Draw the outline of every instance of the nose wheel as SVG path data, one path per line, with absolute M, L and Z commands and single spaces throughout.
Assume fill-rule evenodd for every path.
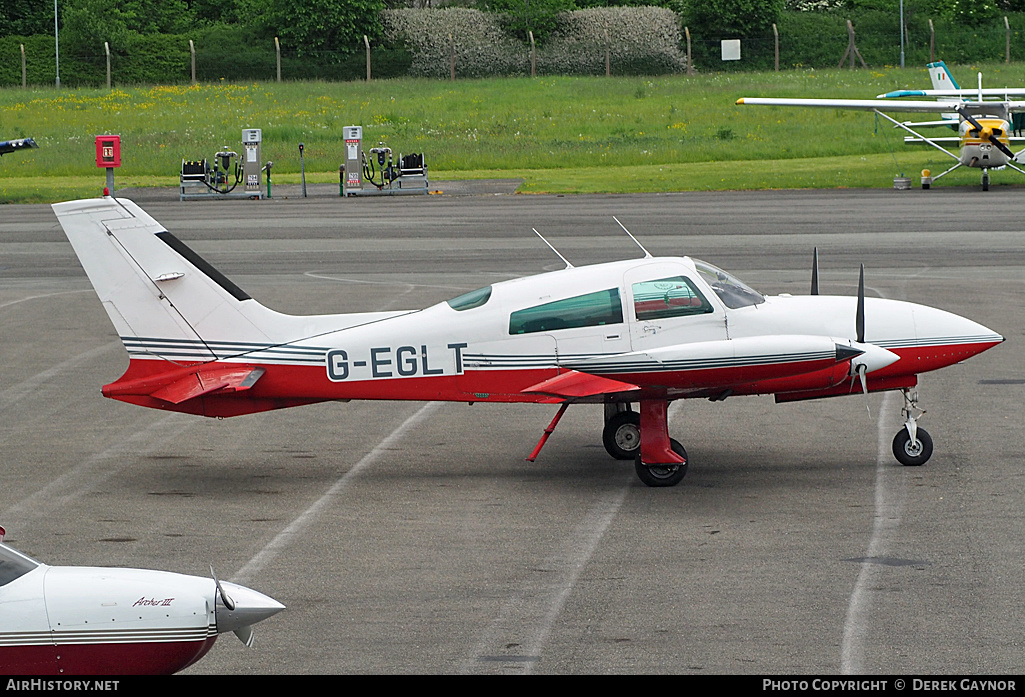
M 893 454 L 900 463 L 906 466 L 921 466 L 930 458 L 933 450 L 933 445 L 931 437 L 924 429 L 918 428 L 915 440 L 912 439 L 907 429 L 900 430 L 893 439 L 892 448 Z
M 904 427 L 895 436 L 892 443 L 892 451 L 896 459 L 904 466 L 920 466 L 926 463 L 932 455 L 933 449 L 933 442 L 928 432 L 918 427 L 917 420 L 926 412 L 918 407 L 918 393 L 905 389 L 903 393 L 905 402 L 902 411 L 902 415 L 905 419 Z

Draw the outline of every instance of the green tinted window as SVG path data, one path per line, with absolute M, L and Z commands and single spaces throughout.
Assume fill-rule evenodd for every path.
M 599 325 L 623 323 L 622 307 L 618 289 L 611 289 L 563 300 L 556 301 L 514 312 L 510 318 L 510 334 L 520 334 Z
M 454 310 L 461 311 L 483 306 L 489 299 L 492 292 L 492 286 L 474 290 L 447 301 Z
M 637 320 L 654 320 L 673 317 L 709 313 L 713 312 L 713 308 L 700 293 L 689 279 L 681 276 L 637 283 L 632 286 L 635 312 Z

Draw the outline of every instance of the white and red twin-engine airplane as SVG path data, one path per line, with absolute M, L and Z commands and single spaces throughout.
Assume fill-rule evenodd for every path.
M 863 280 L 858 298 L 817 296 L 817 279 L 811 297 L 763 296 L 715 266 L 688 258 L 642 258 L 561 270 L 493 284 L 422 310 L 310 316 L 286 316 L 260 305 L 129 200 L 104 198 L 55 204 L 53 208 L 130 356 L 130 366 L 120 379 L 102 388 L 104 396 L 148 407 L 223 417 L 332 400 L 437 400 L 471 402 L 525 402 L 563 405 L 528 460 L 534 458 L 569 403 L 605 403 L 603 443 L 613 457 L 635 460 L 636 474 L 649 486 L 675 486 L 687 471 L 684 447 L 668 436 L 667 407 L 672 400 L 698 397 L 720 400 L 735 395 L 774 394 L 778 402 L 811 399 L 863 391 L 903 390 L 905 425 L 894 438 L 894 455 L 906 465 L 922 465 L 932 453 L 931 438 L 917 426 L 917 374 L 954 364 L 1000 343 L 1004 338 L 982 325 L 941 310 L 905 302 L 864 297 Z
M 283 610 L 284 606 L 266 595 L 236 584 L 182 574 L 142 569 L 46 566 L 2 543 L 5 530 L 0 526 L 0 675 L 146 675 L 172 674 L 198 661 L 211 649 L 219 633 L 232 631 L 247 645 L 252 645 L 252 625 Z

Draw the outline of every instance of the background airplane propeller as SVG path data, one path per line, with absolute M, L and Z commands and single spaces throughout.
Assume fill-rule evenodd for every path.
M 1013 160 L 1015 155 L 1008 146 L 1001 142 L 997 136 L 990 130 L 988 135 L 987 140 L 1008 157 Z M 956 110 L 966 121 L 970 123 L 972 127 L 978 131 L 981 137 L 987 130 L 981 124 L 962 107 L 958 107 Z

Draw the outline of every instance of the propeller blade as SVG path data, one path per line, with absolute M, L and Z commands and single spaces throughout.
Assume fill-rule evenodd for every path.
M 1014 152 L 1009 147 L 999 140 L 997 136 L 991 133 L 988 140 L 998 149 L 1005 154 L 1008 158 L 1013 160 L 1015 156 Z
M 247 625 L 234 630 L 234 633 L 246 647 L 252 647 L 254 640 L 254 632 L 251 625 Z
M 857 373 L 860 379 L 863 393 L 866 397 L 866 409 L 871 417 L 870 401 L 868 396 L 866 372 L 867 372 L 867 368 L 864 363 L 857 366 Z
M 819 295 L 819 279 L 818 256 L 818 251 L 816 246 L 814 250 L 811 283 L 811 295 Z
M 957 107 L 956 112 L 963 118 L 972 125 L 972 127 L 980 131 L 980 135 L 983 130 L 983 126 L 962 107 Z
M 858 343 L 865 343 L 865 284 L 864 277 L 865 269 L 864 264 L 861 264 L 860 271 L 856 317 L 856 334 Z
M 233 611 L 235 608 L 235 603 L 231 598 L 224 590 L 214 571 L 212 564 L 210 567 L 211 574 L 215 582 L 216 588 L 226 608 Z

